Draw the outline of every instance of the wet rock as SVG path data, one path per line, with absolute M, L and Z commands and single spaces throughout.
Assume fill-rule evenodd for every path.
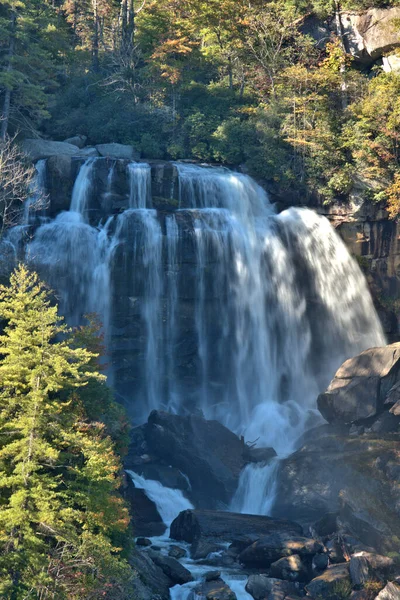
M 134 531 L 134 535 L 140 537 L 150 537 L 163 535 L 166 531 L 166 527 L 159 514 L 155 503 L 148 498 L 142 489 L 137 489 L 129 477 L 125 479 L 124 496 L 130 506 Z
M 270 571 L 271 577 L 291 581 L 307 582 L 310 578 L 308 574 L 308 570 L 306 566 L 299 555 L 295 554 L 290 556 L 282 558 L 271 564 Z
M 243 454 L 244 459 L 249 462 L 253 463 L 266 462 L 270 461 L 277 456 L 276 451 L 272 448 L 261 448 L 251 447 L 245 446 Z
M 159 481 L 164 487 L 175 489 L 179 489 L 187 493 L 191 488 L 190 481 L 177 469 L 170 466 L 149 462 L 147 462 L 139 466 L 135 466 L 134 471 L 146 479 Z
M 198 557 L 199 550 L 204 544 L 207 549 L 216 544 L 231 543 L 238 538 L 247 539 L 251 542 L 255 538 L 250 536 L 255 536 L 259 538 L 263 535 L 277 532 L 295 536 L 302 533 L 302 528 L 296 523 L 290 521 L 261 516 L 202 510 L 185 510 L 171 523 L 170 538 L 185 541 L 193 545 L 191 551 L 193 557 Z M 276 556 L 271 562 L 281 557 Z
M 301 556 L 311 556 L 321 551 L 323 548 L 322 544 L 312 539 L 305 538 L 298 536 L 291 536 L 276 532 L 261 538 L 243 551 L 239 556 L 238 560 L 248 567 L 255 568 L 267 568 L 274 562 L 281 558 L 297 554 Z
M 135 600 L 154 600 L 159 597 L 162 600 L 169 600 L 170 596 L 169 592 L 169 588 L 173 586 L 173 583 L 155 563 L 151 559 L 146 552 L 140 552 L 134 548 L 129 558 L 129 564 L 134 568 L 135 577 L 133 582 L 135 593 Z
M 182 548 L 178 546 L 174 545 L 170 546 L 168 554 L 169 556 L 178 560 L 186 556 L 186 551 Z
M 169 556 L 165 556 L 151 550 L 149 550 L 148 554 L 152 560 L 174 584 L 181 585 L 188 583 L 193 581 L 193 577 L 188 569 L 187 569 L 180 563 L 175 559 Z
M 95 146 L 96 150 L 99 152 L 100 156 L 113 158 L 117 159 L 121 159 L 134 160 L 140 158 L 139 153 L 135 151 L 133 147 L 129 145 L 120 144 L 116 143 L 107 143 L 105 144 L 100 144 Z
M 375 416 L 382 410 L 387 395 L 397 380 L 400 369 L 400 342 L 383 347 L 369 349 L 357 356 L 348 360 L 340 367 L 326 392 L 320 395 L 318 399 L 318 408 L 326 420 L 331 423 L 337 422 L 350 423 Z
M 378 595 L 375 600 L 400 600 L 400 585 L 394 582 L 389 582 L 385 587 Z
M 338 596 L 344 598 L 350 595 L 351 591 L 351 582 L 349 572 L 348 564 L 338 564 L 330 567 L 321 575 L 311 581 L 306 587 L 307 595 L 316 599 L 322 598 L 325 600 L 331 598 L 335 600 Z M 339 596 L 338 590 L 341 590 L 342 596 Z
M 78 147 L 80 149 L 84 148 L 85 144 L 86 144 L 87 138 L 85 135 L 76 135 L 67 139 L 63 142 L 66 143 L 71 144 Z
M 206 581 L 195 587 L 188 597 L 188 600 L 197 600 L 201 599 L 208 600 L 237 600 L 237 596 L 222 579 L 216 579 L 218 580 Z
M 297 589 L 294 584 L 287 581 L 283 581 L 279 579 L 269 577 L 263 574 L 259 574 L 250 576 L 245 588 L 248 593 L 256 600 L 285 600 L 296 594 Z
M 208 421 L 203 418 L 195 416 L 180 416 L 160 411 L 153 411 L 149 417 L 145 430 L 145 437 L 149 452 L 163 462 L 186 474 L 190 481 L 191 487 L 190 497 L 199 508 L 214 508 L 221 505 L 228 505 L 237 487 L 240 473 L 245 463 L 243 456 L 243 442 L 233 433 L 216 421 Z
M 136 545 L 139 546 L 144 547 L 148 547 L 152 546 L 152 543 L 150 539 L 144 537 L 140 537 L 136 539 Z
M 210 571 L 205 574 L 204 578 L 206 582 L 215 581 L 221 578 L 221 572 L 219 571 Z

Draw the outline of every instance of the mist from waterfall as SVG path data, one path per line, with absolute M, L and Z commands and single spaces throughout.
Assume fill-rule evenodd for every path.
M 364 277 L 328 221 L 311 210 L 292 208 L 277 215 L 265 192 L 249 177 L 223 169 L 176 163 L 179 179 L 179 208 L 164 212 L 151 209 L 151 169 L 146 163 L 127 164 L 128 193 L 125 210 L 94 222 L 91 210 L 96 159 L 91 157 L 81 166 L 74 185 L 70 209 L 38 228 L 26 248 L 26 258 L 57 292 L 61 311 L 73 325 L 81 322 L 84 314 L 96 311 L 103 319 L 116 385 L 136 422 L 144 421 L 152 409 L 160 408 L 183 414 L 200 408 L 207 419 L 215 419 L 259 446 L 272 446 L 281 457 L 293 451 L 300 434 L 317 422 L 316 399 L 345 358 L 385 341 Z M 248 466 L 242 475 L 241 484 L 231 506 L 236 510 L 267 513 L 273 500 L 275 467 Z M 134 350 L 135 386 L 119 386 L 118 364 L 125 359 L 125 347 Z M 129 299 L 125 314 L 131 324 L 128 340 L 119 333 L 115 299 L 123 295 Z M 112 195 L 115 163 L 111 164 L 105 192 Z

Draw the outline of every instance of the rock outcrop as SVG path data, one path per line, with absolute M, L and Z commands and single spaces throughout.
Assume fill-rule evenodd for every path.
M 30 157 L 34 163 L 38 160 L 60 155 L 69 156 L 75 156 L 79 155 L 79 147 L 71 143 L 45 140 L 39 139 L 25 139 L 22 143 L 22 149 L 24 153 Z
M 168 487 L 180 487 L 199 508 L 216 508 L 228 505 L 237 487 L 241 470 L 246 462 L 243 456 L 244 442 L 217 421 L 209 421 L 199 416 L 180 416 L 160 411 L 153 411 L 150 415 L 147 423 L 139 428 L 133 430 L 130 451 L 125 463 L 128 468 L 146 476 L 150 474 Z M 176 484 L 172 485 L 172 475 L 170 467 L 172 467 Z M 188 479 L 191 485 L 188 489 Z
M 384 347 L 370 349 L 347 361 L 340 367 L 326 392 L 320 395 L 318 399 L 318 408 L 325 419 L 331 423 L 342 423 L 347 424 L 368 419 L 377 415 L 385 409 L 385 404 L 392 389 L 398 382 L 400 378 L 400 342 Z
M 362 12 L 352 11 L 341 11 L 339 16 L 342 35 L 346 50 L 353 56 L 356 61 L 369 66 L 378 59 L 400 45 L 400 38 L 398 30 L 393 21 L 400 18 L 400 8 L 396 7 L 389 8 L 371 8 Z M 337 21 L 335 17 L 324 21 L 313 15 L 306 17 L 301 27 L 302 32 L 314 38 L 320 47 L 324 47 L 331 38 L 332 34 L 337 35 L 338 31 Z
M 284 519 L 273 519 L 269 517 L 203 510 L 188 510 L 183 512 L 171 523 L 170 538 L 180 541 L 184 541 L 191 544 L 191 554 L 199 558 L 202 553 L 206 557 L 211 551 L 219 550 L 228 542 L 238 550 L 237 554 L 256 543 L 264 536 L 279 536 L 274 539 L 277 544 L 285 544 L 290 537 L 308 544 L 308 539 L 298 538 L 302 533 L 301 525 Z M 280 552 L 275 552 L 271 562 L 281 557 Z

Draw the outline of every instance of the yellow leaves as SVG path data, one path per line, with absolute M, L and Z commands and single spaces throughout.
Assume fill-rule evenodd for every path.
M 395 173 L 394 180 L 392 184 L 387 190 L 387 198 L 388 196 L 387 206 L 390 218 L 393 219 L 397 218 L 400 214 L 400 173 Z

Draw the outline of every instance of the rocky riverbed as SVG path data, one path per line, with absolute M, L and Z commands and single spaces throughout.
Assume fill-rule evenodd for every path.
M 265 469 L 276 460 L 273 449 L 259 448 L 232 433 L 216 421 L 206 421 L 201 414 L 181 416 L 153 410 L 147 423 L 133 430 L 131 448 L 125 464 L 129 472 L 125 494 L 131 500 L 137 541 L 131 560 L 137 571 L 137 599 L 192 599 L 198 598 L 217 599 L 292 600 L 303 597 L 316 599 L 392 600 L 400 598 L 400 343 L 369 350 L 343 364 L 325 393 L 318 398 L 318 407 L 328 423 L 305 433 L 298 443 L 298 451 L 280 461 L 277 470 L 268 470 L 277 478 L 271 516 L 231 513 L 231 502 L 244 470 L 251 464 Z

